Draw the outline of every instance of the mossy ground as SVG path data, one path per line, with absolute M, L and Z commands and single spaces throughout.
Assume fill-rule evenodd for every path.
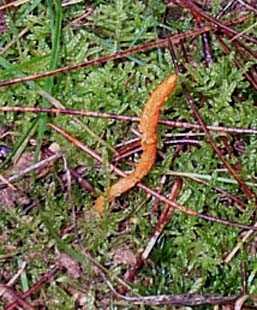
M 155 220 L 151 213 L 152 199 L 147 199 L 144 193 L 135 188 L 116 202 L 124 210 L 114 213 L 108 212 L 104 220 L 98 221 L 90 211 L 95 198 L 85 192 L 77 185 L 73 185 L 69 198 L 61 191 L 58 173 L 62 168 L 63 163 L 59 163 L 51 173 L 42 180 L 29 179 L 30 198 L 37 202 L 37 206 L 25 215 L 19 206 L 9 209 L 1 205 L 0 222 L 0 250 L 1 282 L 5 281 L 4 273 L 13 276 L 23 260 L 28 266 L 15 287 L 22 291 L 27 289 L 55 262 L 57 248 L 67 252 L 83 264 L 84 269 L 80 279 L 76 280 L 65 274 L 59 274 L 50 284 L 43 287 L 38 295 L 48 309 L 71 309 L 75 307 L 74 300 L 65 288 L 70 286 L 82 291 L 86 297 L 87 309 L 101 308 L 101 300 L 108 299 L 110 309 L 136 309 L 128 304 L 120 305 L 110 297 L 109 290 L 77 247 L 76 240 L 102 264 L 109 269 L 109 274 L 121 278 L 127 266 L 113 264 L 113 252 L 125 245 L 136 254 L 146 246 Z M 2 48 L 11 41 L 16 41 L 0 58 L 0 80 L 6 79 L 75 63 L 124 49 L 157 37 L 157 32 L 163 29 L 163 16 L 166 6 L 158 0 L 142 1 L 92 1 L 93 11 L 83 26 L 72 27 L 70 22 L 85 11 L 83 2 L 61 8 L 59 1 L 46 1 L 34 0 L 6 13 L 7 31 L 1 35 L 0 43 Z M 257 267 L 256 257 L 246 245 L 227 266 L 221 261 L 225 253 L 229 253 L 238 241 L 239 230 L 184 215 L 177 212 L 154 248 L 148 264 L 140 271 L 133 291 L 142 295 L 159 294 L 173 294 L 189 292 L 214 293 L 225 295 L 239 294 L 242 287 L 242 266 L 246 269 L 248 290 L 253 294 L 257 293 L 256 275 Z M 127 59 L 56 76 L 52 79 L 45 79 L 0 89 L 0 106 L 46 106 L 50 104 L 41 96 L 41 90 L 47 91 L 67 108 L 83 109 L 133 115 L 139 115 L 150 91 L 174 69 L 168 51 L 157 49 L 149 52 L 133 55 Z M 217 124 L 235 127 L 256 127 L 257 112 L 255 104 L 256 96 L 243 74 L 233 63 L 234 55 L 224 56 L 214 40 L 213 44 L 215 63 L 207 69 L 202 61 L 200 43 L 194 43 L 195 48 L 189 49 L 196 65 L 189 66 L 187 75 L 180 77 L 191 88 L 200 112 L 208 124 Z M 95 187 L 99 193 L 116 179 L 106 164 L 113 158 L 110 149 L 85 130 L 85 125 L 111 146 L 134 136 L 129 129 L 132 124 L 96 119 L 82 119 L 83 126 L 75 123 L 67 116 L 58 116 L 52 120 L 103 155 L 106 165 L 97 166 L 94 161 L 58 135 L 45 127 L 45 119 L 31 114 L 11 114 L 0 114 L 0 126 L 11 125 L 14 135 L 4 141 L 23 151 L 36 152 L 34 147 L 22 142 L 26 139 L 33 121 L 37 122 L 37 129 L 32 136 L 39 143 L 57 142 L 64 154 L 69 167 L 83 165 L 87 167 L 86 177 Z M 158 187 L 162 176 L 170 170 L 196 173 L 212 176 L 211 185 L 205 187 L 185 178 L 179 202 L 195 210 L 231 220 L 248 224 L 255 210 L 254 204 L 247 205 L 246 211 L 242 213 L 229 204 L 224 204 L 211 187 L 215 185 L 235 194 L 241 195 L 237 185 L 218 182 L 217 176 L 229 177 L 225 171 L 219 172 L 222 164 L 206 141 L 202 138 L 201 147 L 190 147 L 173 161 L 174 146 L 165 147 L 159 142 L 166 159 L 157 161 L 156 166 L 144 182 L 152 188 Z M 251 182 L 256 177 L 257 163 L 256 154 L 257 136 L 241 136 L 246 149 L 242 155 L 227 158 L 232 163 L 240 163 L 242 176 Z M 179 85 L 176 93 L 169 101 L 164 111 L 164 117 L 192 122 L 193 118 L 184 98 L 183 90 Z M 168 29 L 173 32 L 187 30 L 193 25 L 190 17 L 168 23 Z M 76 220 L 76 230 L 59 240 L 62 229 L 74 223 L 74 211 L 83 215 Z M 168 195 L 174 178 L 169 176 L 161 192 Z M 177 133 L 183 130 L 160 127 L 160 137 L 167 133 Z M 21 40 L 16 37 L 25 27 L 28 31 Z M 213 13 L 219 10 L 219 1 L 214 1 Z M 228 143 L 232 143 L 238 136 L 227 136 Z M 221 136 L 215 133 L 216 142 L 222 145 Z M 8 166 L 1 169 L 2 174 L 12 166 L 11 161 Z M 201 95 L 205 97 L 204 105 L 198 100 Z M 126 170 L 127 166 L 124 161 L 119 167 Z

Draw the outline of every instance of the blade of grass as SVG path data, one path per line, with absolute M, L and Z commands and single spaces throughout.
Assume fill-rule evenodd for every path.
M 57 0 L 53 2 L 49 0 L 48 1 L 49 12 L 51 23 L 52 50 L 50 61 L 49 68 L 51 70 L 55 69 L 58 65 L 59 56 L 60 48 L 61 34 L 62 16 L 62 12 L 61 1 Z M 24 150 L 29 139 L 34 133 L 33 129 L 37 128 L 37 145 L 35 153 L 35 160 L 36 162 L 39 158 L 40 151 L 43 140 L 46 127 L 47 115 L 40 115 L 38 118 L 20 139 L 14 149 L 3 164 L 5 164 L 12 159 L 17 160 L 20 155 Z M 18 71 L 2 57 L 0 57 L 0 65 L 9 71 L 13 73 Z M 53 77 L 46 80 L 45 87 L 45 91 L 51 92 L 53 87 Z M 44 108 L 47 106 L 47 102 L 44 99 L 43 104 Z M 35 1 L 34 6 L 38 5 L 40 1 Z M 30 87 L 36 85 L 35 83 L 29 83 Z M 24 75 L 21 71 L 18 75 Z
M 51 37 L 52 49 L 49 67 L 49 70 L 53 70 L 57 68 L 60 57 L 61 30 L 62 28 L 62 11 L 61 0 L 57 0 L 53 1 L 49 0 L 47 2 L 50 20 L 51 26 Z M 38 120 L 37 145 L 35 153 L 35 163 L 39 158 L 39 156 L 41 147 L 45 133 L 46 128 L 46 124 L 48 120 L 48 115 L 39 115 Z M 45 90 L 50 93 L 51 93 L 53 89 L 54 83 L 53 77 L 51 77 L 46 80 L 45 85 Z M 47 101 L 43 100 L 42 106 L 47 108 L 48 104 Z
M 7 157 L 4 162 L 0 165 L 0 169 L 1 168 L 7 165 L 11 161 L 16 162 L 19 158 L 20 156 L 23 152 L 29 140 L 33 135 L 35 132 L 37 125 L 37 121 L 36 119 L 32 121 L 31 125 L 28 129 L 20 138 L 11 152 Z
M 174 171 L 168 171 L 167 174 L 168 175 L 184 177 L 191 178 L 196 178 L 208 181 L 210 181 L 214 178 L 211 175 L 195 173 L 188 172 Z M 215 180 L 218 182 L 229 184 L 236 184 L 238 183 L 234 180 L 229 178 L 221 177 L 217 177 Z M 246 182 L 246 183 L 248 186 L 257 187 L 257 183 L 250 182 Z
M 23 293 L 24 292 L 29 289 L 29 283 L 27 275 L 25 270 L 24 269 L 20 276 L 20 280 Z M 18 264 L 19 268 L 23 268 L 21 267 L 25 264 L 24 263 L 19 257 L 18 262 Z
M 0 165 L 0 169 L 1 168 L 6 165 L 12 161 L 17 161 L 20 156 L 23 152 L 30 138 L 35 132 L 35 131 L 37 124 L 36 120 L 34 120 L 31 125 L 26 131 L 18 140 L 18 141 L 12 151 L 7 157 L 4 162 Z M 16 69 L 14 65 L 10 64 L 6 59 L 0 56 L 0 66 L 4 68 L 7 71 L 11 73 L 18 74 L 22 76 L 26 76 L 22 72 Z M 29 87 L 33 87 L 33 85 L 36 85 L 33 81 L 28 83 Z

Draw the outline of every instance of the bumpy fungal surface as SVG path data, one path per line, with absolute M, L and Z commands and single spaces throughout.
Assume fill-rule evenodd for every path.
M 141 144 L 143 151 L 142 155 L 133 172 L 127 176 L 119 180 L 117 183 L 113 184 L 107 194 L 108 201 L 111 202 L 115 198 L 126 192 L 135 186 L 142 178 L 148 174 L 155 162 L 157 151 L 157 129 L 161 108 L 165 103 L 169 97 L 174 91 L 176 87 L 177 76 L 173 74 L 163 81 L 152 93 L 145 105 L 139 124 L 139 128 L 142 135 Z M 99 215 L 103 215 L 104 212 L 105 196 L 101 194 L 95 202 L 95 208 Z

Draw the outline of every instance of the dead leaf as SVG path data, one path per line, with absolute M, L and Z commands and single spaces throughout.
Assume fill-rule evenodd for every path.
M 113 256 L 113 260 L 115 264 L 126 264 L 124 265 L 134 266 L 136 263 L 136 257 L 132 251 L 132 250 L 122 247 L 124 248 L 119 248 L 116 250 L 115 251 Z
M 15 164 L 13 168 L 13 172 L 18 172 L 27 168 L 33 164 L 34 158 L 34 154 L 31 152 L 24 152 L 20 157 L 16 163 Z
M 243 305 L 248 298 L 249 300 L 249 295 L 244 295 L 242 296 L 236 300 L 234 307 L 234 310 L 239 310 L 243 309 Z
M 72 258 L 68 255 L 64 253 L 60 253 L 58 258 L 59 264 L 61 267 L 65 268 L 68 274 L 72 277 L 76 279 L 79 278 L 82 272 L 80 265 Z
M 234 305 L 222 305 L 222 306 L 221 310 L 234 310 Z
M 12 208 L 18 206 L 23 207 L 28 206 L 31 202 L 31 200 L 26 194 L 19 190 L 15 190 L 9 187 L 6 188 L 1 190 L 0 191 L 0 208 L 4 207 L 7 208 Z

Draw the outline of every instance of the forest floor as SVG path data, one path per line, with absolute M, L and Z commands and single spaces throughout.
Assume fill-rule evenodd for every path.
M 25 0 L 21 1 L 0 1 L 0 221 L 0 308 L 5 309 L 172 309 L 257 309 L 256 213 L 257 181 L 257 94 L 257 39 L 256 6 L 253 1 L 169 1 L 150 0 L 140 1 Z M 155 164 L 141 183 L 108 203 L 108 192 L 113 184 L 121 178 L 121 172 L 131 174 L 142 154 L 140 129 L 138 125 L 143 109 L 153 90 L 168 76 L 175 73 L 179 76 L 176 88 L 161 111 L 161 122 L 158 127 L 158 150 Z M 105 211 L 102 217 L 95 211 L 94 202 L 101 193 L 105 198 Z

